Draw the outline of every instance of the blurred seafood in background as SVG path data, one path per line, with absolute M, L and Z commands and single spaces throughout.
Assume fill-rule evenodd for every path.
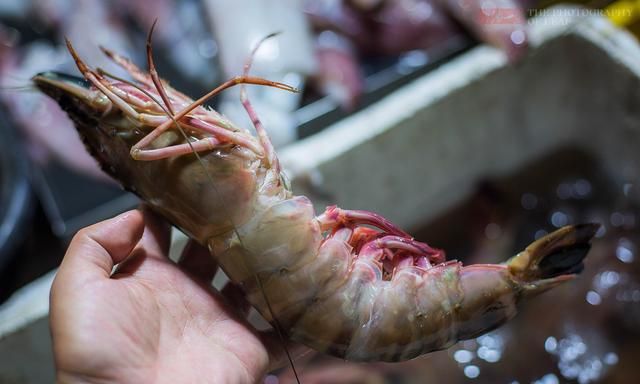
M 504 51 L 511 62 L 517 61 L 525 54 L 527 46 L 525 8 L 533 2 L 529 0 L 500 0 L 494 1 L 454 0 L 308 0 L 305 9 L 317 34 L 317 54 L 319 61 L 319 73 L 316 79 L 317 86 L 324 92 L 339 100 L 344 108 L 353 109 L 362 93 L 363 76 L 358 62 L 373 56 L 397 55 L 417 50 L 422 51 L 436 46 L 446 40 L 464 35 L 464 28 L 480 40 L 495 46 Z
M 510 0 L 487 2 L 469 0 L 465 1 L 433 0 L 374 0 L 368 1 L 346 0 L 307 1 L 306 11 L 317 30 L 331 30 L 341 34 L 350 39 L 360 52 L 367 54 L 381 54 L 392 55 L 416 49 L 426 49 L 462 31 L 460 25 L 470 31 L 480 39 L 504 50 L 512 61 L 519 58 L 526 48 L 525 13 L 526 0 L 517 2 Z

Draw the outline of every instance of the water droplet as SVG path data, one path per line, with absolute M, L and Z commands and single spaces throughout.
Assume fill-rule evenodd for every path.
M 488 362 L 493 363 L 494 363 L 500 360 L 501 356 L 501 352 L 498 350 L 489 348 L 485 346 L 483 346 L 478 349 L 477 354 L 479 358 Z
M 613 226 L 616 227 L 622 226 L 624 223 L 624 216 L 622 213 L 618 212 L 613 212 L 610 216 L 610 221 Z
M 606 360 L 616 361 L 617 357 L 615 354 L 608 357 L 609 353 L 604 356 L 597 354 L 597 348 L 589 348 L 580 335 L 573 333 L 560 340 L 555 351 L 549 352 L 553 355 L 556 355 L 559 359 L 557 367 L 562 375 L 566 378 L 572 380 L 576 380 L 579 384 L 584 384 L 596 381 L 602 376 L 605 369 Z M 542 383 L 542 381 L 536 381 L 536 383 Z
M 560 357 L 561 362 L 566 361 L 564 362 L 576 360 L 586 350 L 586 346 L 583 342 L 581 337 L 575 334 L 573 334 L 568 337 L 561 340 L 558 345 L 558 354 Z
M 588 180 L 584 179 L 578 179 L 574 184 L 574 197 L 581 199 L 585 198 L 590 196 L 592 189 L 591 183 Z
M 526 37 L 525 33 L 521 30 L 515 30 L 510 34 L 510 38 L 513 43 L 517 45 L 522 45 L 525 41 Z
M 535 384 L 557 384 L 560 382 L 555 374 L 550 373 L 545 375 L 541 378 L 540 379 L 533 382 Z
M 625 263 L 629 263 L 633 262 L 634 258 L 634 254 L 633 250 L 634 246 L 630 241 L 624 238 L 621 238 L 618 243 L 616 250 L 616 257 L 621 261 Z
M 574 363 L 569 363 L 566 361 L 561 361 L 558 365 L 558 367 L 562 375 L 567 378 L 572 379 L 576 378 L 579 374 L 580 370 L 580 366 L 578 364 Z
M 544 236 L 548 234 L 549 233 L 545 230 L 541 229 L 535 232 L 534 237 L 535 240 L 539 239 Z
M 615 271 L 603 271 L 594 277 L 594 287 L 597 292 L 601 294 L 605 292 L 617 284 L 620 280 L 620 274 Z
M 617 354 L 613 352 L 610 352 L 605 355 L 604 360 L 605 364 L 609 365 L 613 365 L 617 364 L 619 359 Z
M 474 356 L 473 353 L 467 350 L 461 349 L 463 350 L 459 350 L 454 353 L 454 359 L 459 363 L 464 364 L 468 363 L 472 360 Z
M 524 193 L 521 198 L 521 204 L 524 209 L 530 210 L 535 209 L 538 203 L 538 199 L 534 194 L 530 193 Z
M 502 350 L 504 343 L 503 337 L 497 332 L 493 332 L 488 334 L 483 335 L 477 338 L 479 344 L 490 348 Z
M 464 373 L 466 377 L 473 379 L 478 377 L 480 373 L 480 368 L 474 365 L 469 365 L 464 368 Z
M 560 211 L 555 211 L 551 216 L 551 220 L 550 220 L 552 224 L 553 225 L 558 228 L 566 225 L 569 223 L 570 219 L 566 214 Z
M 557 345 L 557 341 L 555 337 L 551 336 L 545 340 L 545 342 L 544 347 L 546 351 L 551 353 L 552 352 L 556 351 Z
M 594 305 L 600 305 L 602 300 L 601 297 L 597 292 L 593 291 L 589 291 L 586 295 L 586 300 L 589 304 Z

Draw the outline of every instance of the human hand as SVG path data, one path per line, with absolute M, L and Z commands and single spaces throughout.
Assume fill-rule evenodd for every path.
M 206 249 L 190 242 L 177 265 L 168 258 L 170 239 L 169 227 L 147 209 L 130 211 L 79 231 L 72 241 L 56 276 L 51 290 L 50 323 L 58 382 L 68 383 L 79 382 L 121 383 L 180 382 L 250 383 L 260 381 L 263 375 L 282 363 L 282 346 L 272 334 L 256 332 L 245 320 L 248 305 L 237 287 L 229 284 L 219 293 L 210 284 L 217 267 Z

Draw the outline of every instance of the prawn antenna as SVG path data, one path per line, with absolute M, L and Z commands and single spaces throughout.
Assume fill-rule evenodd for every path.
M 34 86 L 28 85 L 24 85 L 26 86 L 12 86 L 4 87 L 0 86 L 0 92 L 28 92 L 26 93 L 32 92 L 36 92 L 38 91 Z
M 0 77 L 0 91 L 26 92 L 38 91 L 33 83 L 29 79 L 25 79 L 20 77 L 15 74 L 8 73 Z M 8 84 L 15 83 L 11 85 Z

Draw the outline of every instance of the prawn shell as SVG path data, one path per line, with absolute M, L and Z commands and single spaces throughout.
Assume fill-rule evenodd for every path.
M 285 200 L 276 197 L 272 199 L 266 198 L 256 201 L 254 215 L 251 219 L 234 230 L 211 238 L 209 244 L 209 248 L 221 264 L 233 266 L 224 271 L 232 280 L 244 284 L 251 279 L 255 279 L 255 274 L 265 274 L 279 273 L 284 269 L 295 269 L 301 266 L 305 260 L 316 252 L 322 239 L 320 228 L 314 218 L 313 207 L 307 197 L 295 197 Z
M 309 345 L 318 350 L 327 352 L 336 356 L 344 357 L 348 351 L 354 333 L 363 320 L 369 318 L 377 295 L 382 286 L 382 275 L 380 267 L 370 260 L 356 259 L 353 263 L 351 270 L 343 279 L 344 284 L 336 288 L 334 292 L 326 297 L 317 301 L 307 309 L 292 329 L 291 337 L 295 340 Z
M 355 333 L 346 355 L 347 359 L 362 361 L 372 360 L 391 361 L 401 361 L 413 358 L 427 352 L 448 347 L 456 340 L 455 323 L 455 310 L 461 299 L 458 277 L 460 265 L 454 262 L 436 266 L 427 270 L 413 266 L 399 270 L 380 292 L 373 306 L 370 317 Z
M 250 292 L 250 301 L 260 308 L 266 307 L 264 296 L 268 297 L 271 308 L 280 325 L 287 329 L 292 328 L 308 308 L 332 294 L 344 283 L 350 267 L 352 258 L 350 249 L 343 241 L 328 239 L 323 244 L 317 255 L 309 258 L 306 263 L 296 269 L 290 270 L 285 269 L 261 278 L 264 294 L 256 287 L 247 287 L 247 291 Z M 269 321 L 273 320 L 271 313 L 263 313 L 264 317 Z
M 230 147 L 227 151 L 215 151 L 203 155 L 198 159 L 191 155 L 151 162 L 148 164 L 157 164 L 163 168 L 149 173 L 145 176 L 150 178 L 158 174 L 164 174 L 163 182 L 155 181 L 155 190 L 139 191 L 146 201 L 171 218 L 173 223 L 181 223 L 181 229 L 204 244 L 212 233 L 226 233 L 237 223 L 246 222 L 253 214 L 253 208 L 257 199 L 257 182 L 258 176 L 248 160 L 236 152 L 241 150 Z M 139 183 L 139 185 L 154 185 L 151 183 Z M 211 179 L 216 181 L 213 189 Z M 207 171 L 203 170 L 203 163 Z

